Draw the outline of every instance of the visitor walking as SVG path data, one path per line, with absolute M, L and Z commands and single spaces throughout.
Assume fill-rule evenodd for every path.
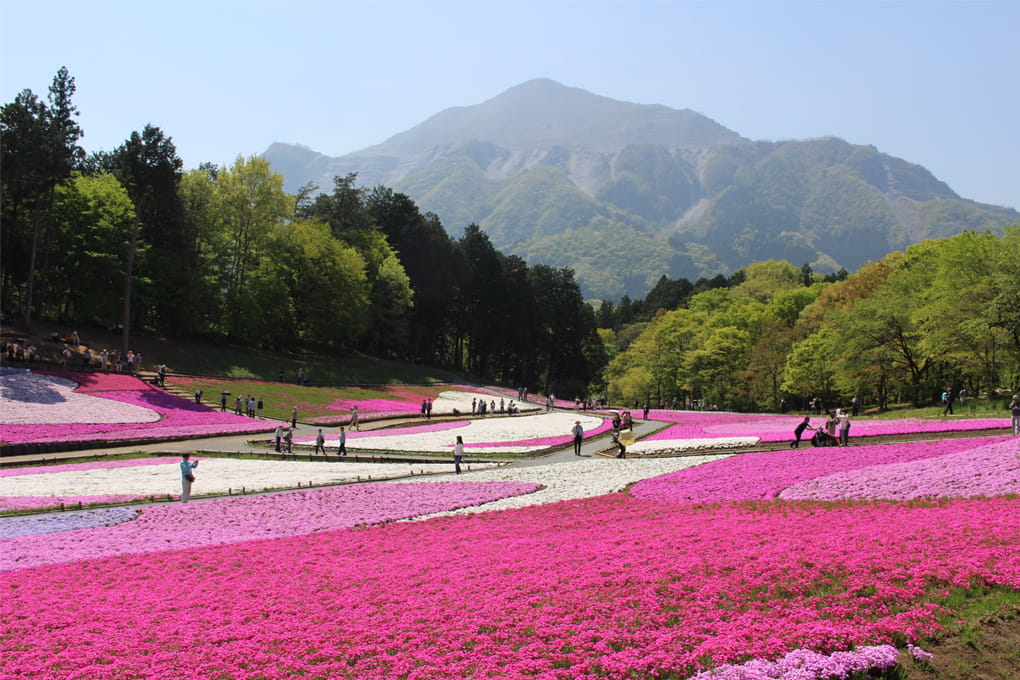
M 360 431 L 359 418 L 358 413 L 358 409 L 357 405 L 353 405 L 352 409 L 350 421 L 350 426 L 353 432 L 355 430 Z
M 288 429 L 284 435 L 284 439 L 287 453 L 292 453 L 293 429 Z
M 324 435 L 321 428 L 318 431 L 315 442 L 315 448 L 314 453 L 317 454 L 321 451 L 324 456 L 326 452 L 324 444 L 325 440 Z
M 347 456 L 346 445 L 346 432 L 344 426 L 340 426 L 338 455 L 343 456 Z
M 462 438 L 459 434 L 456 438 L 456 442 L 454 446 L 454 450 L 453 454 L 456 474 L 461 474 L 461 463 L 463 459 L 464 451 L 464 444 Z
M 581 455 L 581 447 L 583 439 L 584 430 L 579 421 L 575 421 L 575 425 L 572 429 L 574 449 L 574 453 L 577 457 Z
M 193 482 L 195 481 L 194 469 L 198 467 L 199 461 L 190 461 L 190 454 L 184 452 L 180 465 L 182 480 L 182 485 L 181 502 L 189 502 Z
M 283 428 L 282 423 L 276 427 L 274 437 L 275 435 L 275 452 L 281 452 L 281 442 L 283 435 Z
M 292 408 L 291 421 L 291 428 L 296 428 L 297 418 L 297 408 L 296 406 Z

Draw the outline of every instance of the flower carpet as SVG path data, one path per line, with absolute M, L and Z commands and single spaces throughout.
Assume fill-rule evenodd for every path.
M 804 416 L 721 412 L 650 410 L 648 419 L 673 424 L 628 448 L 633 454 L 667 453 L 680 453 L 691 450 L 722 449 L 754 446 L 760 443 L 788 442 L 794 439 L 794 431 Z M 935 435 L 940 433 L 991 430 L 1009 427 L 1009 418 L 910 419 L 893 420 L 875 419 L 852 419 L 850 438 L 913 434 L 924 433 Z M 810 419 L 811 426 L 816 428 L 825 426 L 825 416 L 817 416 Z M 811 446 L 808 441 L 812 431 L 805 432 L 803 445 Z
M 0 374 L 0 443 L 10 444 L 174 439 L 190 437 L 263 432 L 273 428 L 265 422 L 217 411 L 169 394 L 131 376 L 112 374 L 47 371 L 21 372 Z
M 578 420 L 585 431 L 585 438 L 595 437 L 609 431 L 612 423 L 600 417 L 556 412 L 536 415 L 520 415 L 426 424 L 364 432 L 347 432 L 346 446 L 348 450 L 396 451 L 450 454 L 454 445 L 456 436 L 463 436 L 466 451 L 470 453 L 536 453 L 552 447 L 563 446 L 572 441 L 571 429 Z M 337 433 L 332 433 L 326 442 L 327 451 L 338 447 Z M 296 438 L 293 443 L 307 445 L 314 444 L 315 436 Z
M 106 504 L 180 495 L 180 458 L 160 457 L 19 468 L 0 470 L 0 510 L 19 510 L 65 506 Z M 413 475 L 439 474 L 451 471 L 453 465 L 428 465 L 404 463 L 362 463 L 329 461 L 260 460 L 211 457 L 191 459 L 200 461 L 192 496 L 296 487 L 301 484 L 318 486 L 395 478 Z M 486 463 L 471 463 L 471 469 L 486 467 Z
M 896 641 L 916 644 L 940 633 L 958 592 L 1020 589 L 1020 438 L 982 437 L 782 451 L 621 460 L 595 458 L 474 470 L 458 478 L 445 474 L 307 490 L 142 507 L 136 514 L 65 513 L 35 524 L 25 518 L 0 518 L 0 625 L 0 678 L 212 678 L 258 680 L 293 678 L 539 678 L 545 680 L 623 678 L 832 680 L 881 673 L 897 661 Z M 447 430 L 405 432 L 401 441 L 434 436 L 447 453 L 453 437 L 470 427 L 456 422 Z M 57 471 L 5 471 L 0 483 L 29 485 Z M 160 465 L 122 461 L 101 474 L 144 474 Z M 206 458 L 198 469 L 197 488 L 226 472 Z M 110 494 L 127 478 L 113 476 L 89 489 Z M 87 464 L 69 473 L 84 478 L 104 467 Z M 471 443 L 490 443 L 479 431 Z

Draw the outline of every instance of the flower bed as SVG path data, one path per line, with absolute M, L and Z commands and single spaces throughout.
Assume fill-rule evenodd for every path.
M 793 440 L 795 427 L 803 420 L 803 416 L 764 414 L 744 414 L 740 413 L 654 410 L 648 414 L 651 420 L 675 423 L 669 427 L 648 437 L 646 441 L 673 440 L 699 440 L 710 438 L 754 437 L 763 442 L 780 442 Z M 1009 418 L 953 419 L 925 419 L 910 419 L 888 420 L 853 419 L 850 431 L 851 437 L 865 437 L 923 433 L 937 433 L 957 431 L 975 431 L 1005 428 L 1009 426 Z M 825 426 L 825 416 L 817 416 L 810 419 L 812 427 Z
M 456 422 L 456 434 L 464 437 L 466 450 L 476 453 L 530 453 L 570 443 L 574 436 L 569 432 L 576 421 L 580 421 L 588 438 L 604 433 L 612 426 L 609 422 L 598 417 L 559 413 L 537 415 L 497 417 Z M 347 450 L 375 450 L 438 453 L 449 454 L 456 440 L 444 423 L 406 428 L 393 428 L 380 431 L 348 433 L 346 444 Z M 327 449 L 335 449 L 338 445 L 337 434 L 332 434 L 326 443 Z M 303 437 L 294 441 L 304 444 L 314 443 L 316 437 Z
M 166 509 L 181 512 L 149 526 L 140 541 L 157 532 L 163 544 L 157 552 L 22 570 L 0 576 L 5 647 L 0 670 L 20 677 L 115 678 L 228 677 L 235 678 L 423 678 L 478 677 L 567 679 L 681 677 L 751 657 L 780 658 L 798 647 L 830 652 L 935 632 L 950 589 L 977 582 L 1020 589 L 1020 501 L 1002 498 L 949 502 L 931 505 L 778 503 L 704 506 L 667 504 L 613 495 L 516 510 L 210 547 L 173 549 L 201 535 L 221 533 L 219 525 L 247 515 L 247 508 L 204 511 L 205 502 Z M 101 531 L 115 532 L 139 525 L 143 518 Z M 270 532 L 270 522 L 250 526 L 249 530 Z
M 180 492 L 180 476 L 179 459 L 165 457 L 120 461 L 100 461 L 75 465 L 53 465 L 5 470 L 0 477 L 0 509 L 11 510 L 121 502 L 157 497 L 177 496 Z M 453 465 L 428 465 L 404 463 L 372 463 L 214 458 L 201 458 L 193 495 L 226 494 L 231 491 L 294 488 L 299 484 L 316 485 L 342 484 L 366 480 L 380 480 L 415 475 L 444 473 L 451 470 Z M 484 463 L 471 463 L 473 469 L 484 467 Z
M 963 439 L 841 447 L 812 448 L 777 452 L 751 452 L 637 483 L 631 491 L 636 497 L 671 502 L 711 502 L 777 498 L 787 488 L 846 470 L 851 477 L 860 474 L 859 470 L 887 464 L 907 464 L 908 473 L 898 468 L 897 475 L 911 477 L 908 465 L 953 454 L 965 455 L 986 446 L 1001 445 L 1004 451 L 1018 449 L 1015 440 L 1007 438 Z M 917 495 L 929 495 L 928 488 L 940 488 L 935 475 L 919 476 L 911 484 Z M 1000 493 L 1016 493 L 1019 489 L 1010 490 L 1010 478 L 1004 478 Z
M 442 484 L 414 485 L 361 484 L 293 492 L 201 501 L 148 507 L 133 521 L 60 532 L 17 536 L 3 541 L 0 556 L 0 571 L 5 571 L 106 557 L 213 546 L 331 531 L 396 520 L 458 507 L 483 503 L 507 496 L 533 492 L 539 485 L 508 482 L 447 482 Z M 0 526 L 12 519 L 0 519 Z
M 798 483 L 783 490 L 778 497 L 791 500 L 806 499 L 824 500 L 867 499 L 877 498 L 899 500 L 936 497 L 950 497 L 961 498 L 1007 494 L 1020 494 L 1020 444 L 1013 438 L 1007 438 L 991 443 L 975 444 L 973 448 L 924 459 L 880 464 L 837 472 Z
M 138 379 L 122 375 L 37 372 L 0 376 L 4 388 L 0 408 L 2 414 L 15 414 L 19 421 L 0 420 L 0 441 L 4 444 L 48 443 L 174 439 L 190 437 L 263 432 L 273 428 L 265 422 L 216 411 L 158 390 Z M 62 391 L 70 380 L 80 386 L 72 392 Z M 137 417 L 126 419 L 124 413 L 136 413 Z

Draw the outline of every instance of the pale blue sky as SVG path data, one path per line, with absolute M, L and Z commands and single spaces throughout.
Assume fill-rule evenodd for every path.
M 362 0 L 306 1 L 0 0 L 0 96 L 5 104 L 26 87 L 43 97 L 58 68 L 65 64 L 76 80 L 86 150 L 111 149 L 150 122 L 172 137 L 188 169 L 204 161 L 227 164 L 237 156 L 261 153 L 274 141 L 300 143 L 327 155 L 339 155 L 381 142 L 447 107 L 477 104 L 527 80 L 543 76 L 614 99 L 696 110 L 748 138 L 767 140 L 798 139 L 834 135 L 925 166 L 965 198 L 1020 208 L 1020 2 L 690 2 L 658 0 Z

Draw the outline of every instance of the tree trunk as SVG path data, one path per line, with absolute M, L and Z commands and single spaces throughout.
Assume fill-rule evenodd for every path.
M 36 194 L 33 215 L 33 233 L 29 259 L 27 283 L 25 306 L 24 310 L 25 314 L 24 320 L 26 327 L 31 325 L 34 285 L 35 264 L 38 244 L 41 192 Z
M 129 349 L 130 325 L 130 312 L 132 288 L 133 267 L 136 251 L 141 218 L 141 209 L 138 205 L 135 210 L 135 218 L 133 224 L 130 245 L 126 267 L 123 318 L 122 341 L 122 354 L 126 354 Z

